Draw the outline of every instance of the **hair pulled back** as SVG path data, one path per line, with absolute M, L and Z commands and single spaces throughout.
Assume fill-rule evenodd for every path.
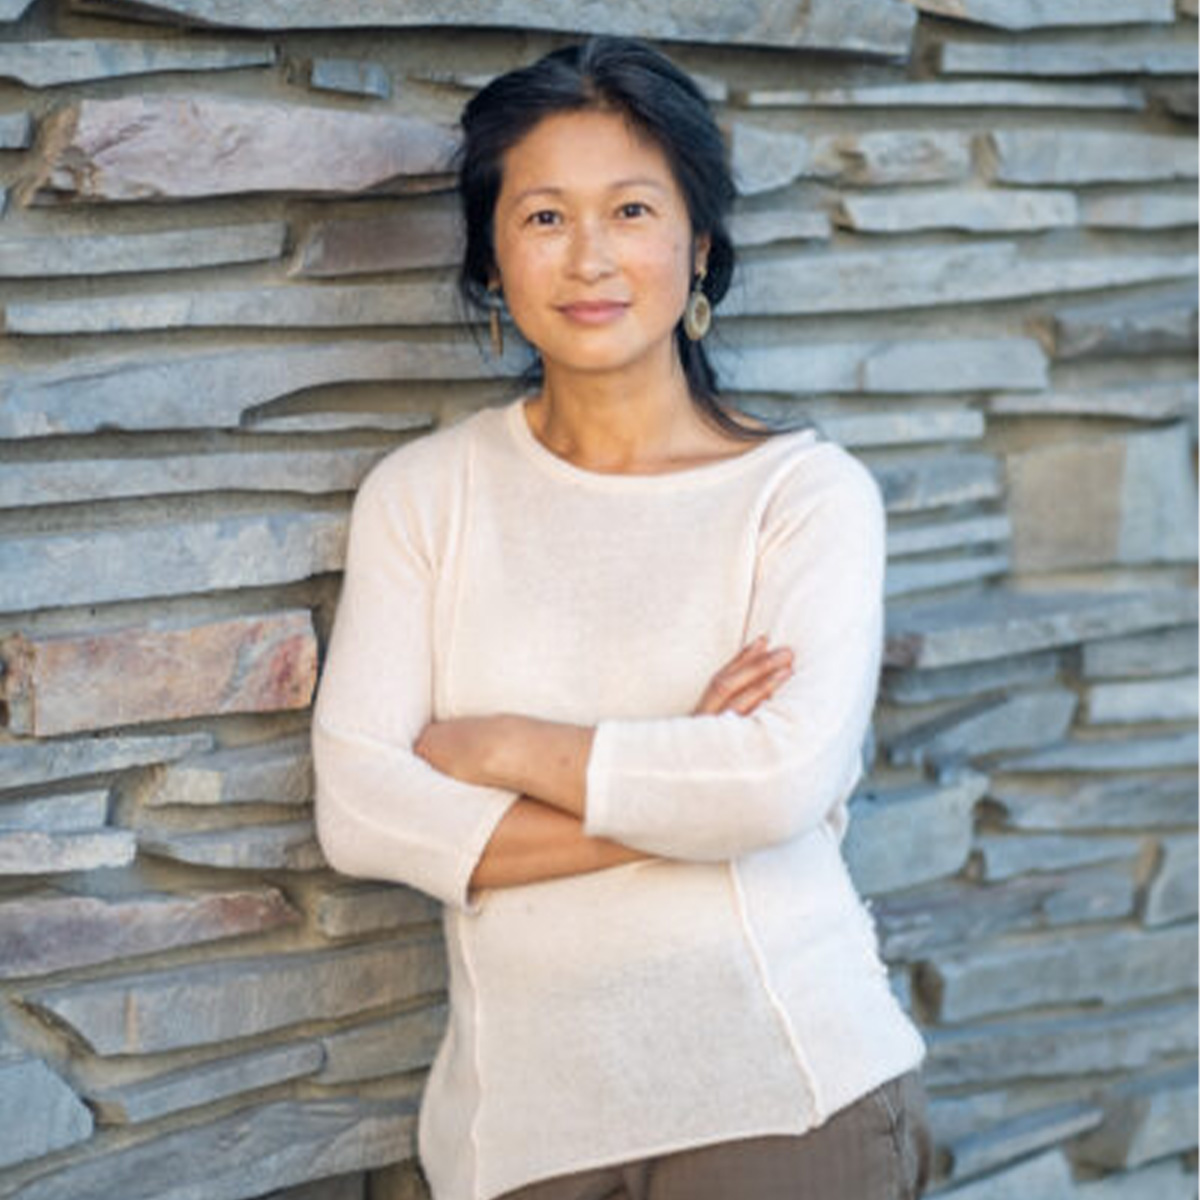
M 495 275 L 494 214 L 501 187 L 504 155 L 543 119 L 561 113 L 594 110 L 620 112 L 636 131 L 652 140 L 665 155 L 685 201 L 694 236 L 707 234 L 711 241 L 702 288 L 714 308 L 729 290 L 736 254 L 725 222 L 736 194 L 724 142 L 705 97 L 693 80 L 660 52 L 638 39 L 599 36 L 552 52 L 532 64 L 500 75 L 479 91 L 465 106 L 461 120 L 464 135 L 459 162 L 459 189 L 465 228 L 464 253 L 459 276 L 460 293 L 469 305 L 488 308 L 488 284 Z M 679 323 L 675 339 L 691 395 L 701 412 L 727 432 L 756 437 L 770 432 L 743 425 L 720 403 L 717 378 L 702 344 L 687 337 Z

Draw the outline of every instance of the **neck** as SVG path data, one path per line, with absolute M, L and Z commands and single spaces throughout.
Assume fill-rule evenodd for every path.
M 625 470 L 667 459 L 700 424 L 679 359 L 672 353 L 669 365 L 625 371 L 616 376 L 568 372 L 546 364 L 544 385 L 528 411 L 536 434 L 551 450 L 581 467 L 604 471 Z

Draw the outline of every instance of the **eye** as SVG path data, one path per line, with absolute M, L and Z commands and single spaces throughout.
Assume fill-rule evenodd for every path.
M 525 223 L 537 226 L 551 226 L 558 221 L 559 215 L 555 210 L 543 209 L 531 213 L 526 219 Z
M 637 217 L 648 215 L 651 211 L 648 205 L 641 201 L 630 201 L 622 204 L 618 211 L 624 217 Z

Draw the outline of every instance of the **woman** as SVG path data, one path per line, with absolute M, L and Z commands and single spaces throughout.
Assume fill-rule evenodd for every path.
M 314 719 L 318 834 L 332 866 L 351 875 L 401 881 L 442 899 L 450 969 L 450 1022 L 423 1096 L 418 1149 L 435 1200 L 912 1200 L 930 1169 L 920 1035 L 891 993 L 870 915 L 855 891 L 839 851 L 877 686 L 882 640 L 884 513 L 876 484 L 856 458 L 812 430 L 754 429 L 723 410 L 703 347 L 708 312 L 728 287 L 734 256 L 724 221 L 733 193 L 719 133 L 698 88 L 663 56 L 636 41 L 597 38 L 495 80 L 466 106 L 461 187 L 468 232 L 462 282 L 468 296 L 503 303 L 539 358 L 532 392 L 395 450 L 367 477 L 354 504 L 345 582 Z

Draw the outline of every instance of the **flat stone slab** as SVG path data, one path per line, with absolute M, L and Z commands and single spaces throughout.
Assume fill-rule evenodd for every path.
M 1008 30 L 1020 31 L 1059 27 L 1117 25 L 1144 23 L 1171 23 L 1175 18 L 1174 0 L 1061 0 L 1049 7 L 1040 0 L 909 0 L 919 11 L 933 15 Z
M 208 807 L 245 804 L 302 805 L 311 802 L 314 794 L 310 735 L 303 734 L 223 749 L 157 768 L 138 798 L 146 808 L 176 805 Z
M 166 829 L 144 826 L 138 829 L 138 845 L 143 851 L 178 862 L 227 869 L 250 870 L 282 869 L 307 872 L 327 865 L 310 818 L 266 824 L 251 824 L 199 831 Z
M 1145 109 L 1147 100 L 1140 88 L 1123 86 L 1034 82 L 1015 82 L 1004 79 L 989 79 L 984 81 L 940 80 L 936 81 L 798 88 L 737 89 L 731 94 L 736 103 L 747 108 L 932 108 L 936 109 L 989 108 Z
M 1074 1161 L 1109 1169 L 1126 1169 L 1174 1154 L 1184 1153 L 1195 1148 L 1197 1120 L 1200 1115 L 1195 1071 L 1185 1066 L 1153 1075 L 1121 1082 L 1108 1089 L 1103 1097 L 1104 1121 L 1098 1128 L 1072 1142 L 1069 1153 Z
M 1028 754 L 1001 760 L 994 765 L 997 770 L 1027 773 L 1063 772 L 1093 772 L 1165 769 L 1193 766 L 1198 762 L 1198 747 L 1196 735 L 1187 733 L 1157 737 L 1136 737 L 1078 740 Z
M 1187 825 L 1195 820 L 1197 783 L 1193 775 L 1145 774 L 1131 778 L 1103 779 L 1073 786 L 1065 790 L 1042 791 L 1027 782 L 1021 785 L 993 777 L 988 794 L 989 801 L 1003 808 L 1006 824 L 1013 829 L 1049 832 L 1072 830 L 1128 830 Z
M 903 561 L 889 565 L 886 583 L 886 593 L 888 597 L 908 596 L 920 592 L 939 590 L 950 586 L 1006 576 L 1011 572 L 1011 558 L 1005 553 L 978 554 L 928 562 Z
M 1057 934 L 1012 945 L 990 944 L 932 956 L 918 967 L 916 987 L 939 1021 L 951 1024 L 1028 1008 L 1097 1003 L 1113 1007 L 1189 990 L 1196 973 L 1196 926 L 1182 925 L 1155 932 L 1127 928 L 1077 931 L 1068 940 Z
M 291 273 L 300 277 L 331 277 L 439 267 L 455 267 L 461 259 L 462 225 L 460 214 L 448 204 L 434 208 L 409 201 L 396 201 L 396 211 L 366 217 L 330 219 L 318 222 L 309 228 L 297 248 Z
M 1015 655 L 991 662 L 926 670 L 900 670 L 892 668 L 884 671 L 881 683 L 882 693 L 891 703 L 899 705 L 919 705 L 995 692 L 1013 686 L 1050 684 L 1057 680 L 1061 667 L 1060 657 L 1054 650 L 1024 655 Z
M 890 409 L 882 411 L 857 413 L 849 412 L 822 414 L 818 418 L 821 426 L 828 434 L 844 445 L 859 447 L 893 446 L 919 443 L 964 441 L 983 438 L 986 429 L 983 414 L 974 409 L 956 408 L 898 411 Z
M 364 881 L 350 884 L 336 883 L 319 891 L 311 902 L 311 915 L 316 927 L 327 938 L 342 938 L 432 922 L 441 918 L 441 906 L 432 897 L 415 889 L 394 884 Z
M 145 1080 L 114 1087 L 83 1087 L 82 1091 L 106 1125 L 137 1124 L 245 1092 L 249 1092 L 287 1080 L 313 1076 L 321 1069 L 325 1059 L 324 1050 L 319 1042 L 304 1042 L 268 1047 L 153 1076 Z
M 1195 675 L 1183 675 L 1175 678 L 1095 685 L 1088 690 L 1085 718 L 1088 725 L 1117 724 L 1164 721 L 1169 722 L 1193 720 L 1200 716 L 1198 697 L 1200 679 Z
M 832 236 L 832 224 L 827 213 L 814 209 L 767 209 L 748 211 L 743 209 L 732 213 L 728 223 L 731 236 L 738 248 L 758 246 L 787 241 L 826 241 Z
M 228 889 L 191 895 L 153 894 L 115 898 L 81 895 L 49 895 L 0 901 L 0 978 L 34 976 L 155 953 L 163 950 L 279 929 L 299 922 L 300 914 L 277 888 L 266 886 Z
M 1157 383 L 1149 382 L 1124 386 L 1078 390 L 1051 389 L 1041 392 L 1008 392 L 996 393 L 986 398 L 987 412 L 1002 416 L 1084 416 L 1107 417 L 1156 423 L 1193 417 L 1196 411 L 1198 390 L 1195 381 L 1182 380 Z
M 1193 1053 L 1196 1042 L 1195 1008 L 1193 1002 L 1156 1003 L 1096 1015 L 1039 1017 L 1024 1016 L 1012 1021 L 993 1021 L 956 1029 L 929 1027 L 923 1031 L 930 1048 L 923 1070 L 929 1087 L 954 1087 L 971 1084 L 994 1086 L 1002 1080 L 1029 1078 L 1049 1079 L 1126 1070 L 1145 1070 L 1147 1066 L 1168 1057 Z
M 1191 179 L 1198 175 L 1193 139 L 1171 135 L 1091 130 L 1039 129 L 996 130 L 987 137 L 995 163 L 995 179 L 1006 184 L 1060 185 L 1064 184 Z
M 237 428 L 251 409 L 299 391 L 333 383 L 501 378 L 518 372 L 524 359 L 518 350 L 509 348 L 503 360 L 489 359 L 479 347 L 463 342 L 418 342 L 392 338 L 385 340 L 345 340 L 320 344 L 308 343 L 261 349 L 230 349 L 216 352 L 130 353 L 91 359 L 81 357 L 61 366 L 12 371 L 0 382 L 0 438 L 26 438 L 116 430 L 148 430 Z M 998 386 L 1015 387 L 1021 384 L 1005 381 Z
M 27 149 L 33 142 L 33 121 L 30 113 L 10 113 L 0 116 L 0 149 L 8 150 Z
M 40 237 L 29 236 L 0 238 L 0 278 L 43 278 L 175 270 L 273 260 L 282 256 L 287 235 L 286 222 L 271 221 L 246 224 L 131 234 L 111 234 Z
M 974 846 L 984 878 L 989 881 L 1006 879 L 1033 871 L 1059 871 L 1077 867 L 1117 861 L 1132 862 L 1144 849 L 1144 841 L 1137 837 L 1126 837 L 1055 834 L 998 833 L 977 835 Z
M 11 538 L 0 553 L 0 611 L 21 611 L 137 598 L 222 590 L 294 581 L 341 568 L 347 520 L 344 514 L 291 512 L 260 516 L 237 517 L 98 532 Z
M 1195 188 L 1184 191 L 1172 191 L 1168 186 L 1151 189 L 1121 190 L 1112 189 L 1080 196 L 1081 222 L 1087 227 L 1149 229 L 1186 227 L 1197 225 L 1199 205 Z
M 128 831 L 114 829 L 85 832 L 44 833 L 36 831 L 0 831 L 0 876 L 37 875 L 121 867 L 133 862 L 136 852 L 136 840 Z
M 76 982 L 26 992 L 22 1002 L 53 1015 L 77 1032 L 98 1055 L 146 1054 L 223 1042 L 313 1020 L 334 1020 L 441 990 L 445 984 L 445 960 L 440 937 L 417 937 L 321 951 L 234 958 L 86 982 Z
M 997 498 L 1003 493 L 998 461 L 992 455 L 964 453 L 947 453 L 937 457 L 915 456 L 908 460 L 892 461 L 872 469 L 889 512 L 904 513 Z
M 149 457 L 61 458 L 6 463 L 0 482 L 0 508 L 25 507 L 37 504 L 64 504 L 131 497 L 237 491 L 295 492 L 308 495 L 354 491 L 372 466 L 389 451 L 389 447 L 344 447 L 324 450 L 252 450 Z
M 136 6 L 140 17 L 175 24 L 181 19 L 192 24 L 258 30 L 438 27 L 491 27 L 538 29 L 708 43 L 839 50 L 903 56 L 908 50 L 916 15 L 908 6 L 880 0 L 810 0 L 786 0 L 781 4 L 755 0 L 732 8 L 712 0 L 689 4 L 686 9 L 650 8 L 634 0 L 614 0 L 606 5 L 566 11 L 556 6 L 532 6 L 520 0 L 489 0 L 482 5 L 472 0 L 410 0 L 401 7 L 386 0 L 356 0 L 331 6 L 324 0 L 293 0 L 284 6 L 259 0 L 148 0 Z M 127 7 L 119 0 L 74 0 L 82 10 L 122 14 Z
M 924 188 L 903 193 L 842 195 L 834 215 L 838 225 L 867 233 L 892 233 L 931 229 L 946 229 L 976 232 L 1034 231 L 1075 226 L 1078 222 L 1078 202 L 1073 192 L 1011 188 L 997 190 Z
M 198 93 L 193 95 L 135 95 L 110 100 L 86 99 L 73 103 L 42 123 L 40 161 L 21 187 L 22 202 L 171 200 L 262 192 L 301 192 L 318 195 L 355 194 L 386 188 L 408 177 L 447 176 L 458 139 L 450 129 L 422 119 L 301 105 L 215 98 Z
M 26 741 L 0 743 L 0 788 L 15 788 L 163 763 L 206 751 L 213 746 L 213 737 L 205 732 L 181 735 L 90 737 L 41 743 Z
M 102 788 L 20 800 L 6 800 L 0 807 L 0 830 L 35 830 L 43 832 L 56 832 L 94 830 L 106 824 L 109 801 L 109 789 Z
M 88 1139 L 93 1134 L 94 1122 L 92 1114 L 63 1079 L 38 1058 L 18 1053 L 0 1060 L 0 1168 L 42 1157 Z
M 1025 1200 L 1059 1200 L 1072 1194 L 1072 1182 L 1069 1169 L 1060 1151 L 1055 1149 L 1025 1160 L 980 1179 L 942 1192 L 946 1200 L 1006 1200 L 1018 1196 Z
M 890 614 L 884 664 L 892 666 L 941 667 L 995 659 L 1056 646 L 1063 646 L 1191 621 L 1196 605 L 1196 594 L 1185 588 L 1163 588 L 1098 593 L 1093 591 L 1018 592 L 999 590 L 976 597 L 894 608 Z
M 159 40 L 145 41 L 71 38 L 47 41 L 14 42 L 0 45 L 0 78 L 13 79 L 35 89 L 91 80 L 170 72 L 209 71 L 272 65 L 276 59 L 275 47 L 268 44 L 236 46 L 197 39 L 182 45 Z
M 738 193 L 743 196 L 755 195 L 787 186 L 803 174 L 810 156 L 810 142 L 803 135 L 784 130 L 763 129 L 737 120 L 726 131 L 731 166 Z
M 1092 642 L 1083 647 L 1080 673 L 1084 679 L 1119 677 L 1154 677 L 1195 669 L 1200 663 L 1200 648 L 1197 626 L 1189 624 L 1176 628 Z
M 446 1005 L 440 1003 L 410 1010 L 385 1019 L 331 1034 L 322 1039 L 325 1061 L 315 1081 L 325 1084 L 336 1084 L 379 1078 L 392 1074 L 428 1067 L 432 1062 L 446 1029 L 448 1011 Z
M 1196 349 L 1197 341 L 1197 300 L 1194 287 L 1132 300 L 1125 296 L 1110 297 L 1083 305 L 1074 305 L 1057 310 L 1039 322 L 1039 327 L 1050 346 L 1053 357 L 1058 360 L 1125 355 L 1156 355 L 1185 354 Z
M 316 57 L 309 63 L 308 80 L 310 88 L 320 91 L 330 91 L 373 98 L 386 99 L 391 95 L 391 77 L 386 67 L 376 62 L 340 58 Z
M 205 1124 L 194 1124 L 44 1173 L 23 1187 L 22 1200 L 77 1200 L 84 1196 L 119 1196 L 124 1200 L 241 1200 L 283 1186 L 347 1172 L 378 1168 L 415 1153 L 416 1105 L 414 1098 L 388 1099 L 342 1096 L 278 1101 L 243 1108 Z
M 1078 33 L 1069 38 L 1058 35 L 1040 38 L 1035 35 L 1012 40 L 947 42 L 941 46 L 939 61 L 941 73 L 952 76 L 956 74 L 1049 77 L 1080 77 L 1122 75 L 1194 75 L 1198 66 L 1194 39 L 1177 38 L 1170 28 L 1143 32 L 1119 30 Z
M 854 186 L 886 186 L 910 183 L 928 183 L 966 179 L 972 170 L 972 140 L 970 135 L 952 131 L 927 131 L 879 130 L 822 136 L 815 140 L 806 170 L 806 175 Z
M 954 874 L 965 864 L 971 845 L 974 804 L 986 793 L 987 776 L 964 770 L 957 778 L 942 785 L 923 784 L 855 795 L 842 850 L 856 883 L 865 894 L 873 895 L 905 888 Z
M 0 660 L 5 665 L 0 690 L 8 709 L 8 726 L 12 732 L 39 737 L 155 721 L 233 713 L 264 712 L 307 708 L 316 686 L 317 644 L 309 610 L 295 610 L 184 626 L 152 624 L 112 632 L 36 638 L 16 634 L 0 640 Z
M 1147 887 L 1142 917 L 1143 923 L 1151 927 L 1166 924 L 1184 918 L 1195 918 L 1198 908 L 1198 851 L 1196 835 L 1193 833 L 1167 836 L 1160 838 L 1160 857 L 1154 878 Z

